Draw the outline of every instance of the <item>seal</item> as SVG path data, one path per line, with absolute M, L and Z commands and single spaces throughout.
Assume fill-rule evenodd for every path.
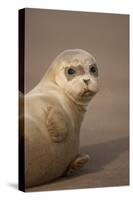
M 95 58 L 89 53 L 80 49 L 70 49 L 64 51 L 56 57 L 48 69 L 48 70 L 37 86 L 25 95 L 25 111 L 24 115 L 25 127 L 24 133 L 25 143 L 25 184 L 26 188 L 44 184 L 61 176 L 68 176 L 74 173 L 90 159 L 89 155 L 81 155 L 79 148 L 80 142 L 79 138 L 80 134 L 80 128 L 89 102 L 98 91 L 98 70 Z

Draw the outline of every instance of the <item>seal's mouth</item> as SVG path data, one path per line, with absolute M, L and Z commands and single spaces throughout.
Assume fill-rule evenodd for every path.
M 94 95 L 95 94 L 94 91 L 87 89 L 83 91 L 80 95 L 82 97 L 90 97 Z

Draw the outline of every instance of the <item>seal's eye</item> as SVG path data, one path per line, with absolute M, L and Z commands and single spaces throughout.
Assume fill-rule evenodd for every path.
M 90 69 L 90 72 L 95 73 L 96 71 L 95 65 L 94 67 L 93 65 Z
M 92 64 L 92 66 L 91 64 L 89 69 L 90 73 L 94 75 L 94 76 L 98 76 L 98 70 L 96 64 Z
M 68 70 L 68 74 L 71 75 L 75 74 L 76 72 L 73 68 L 69 68 Z

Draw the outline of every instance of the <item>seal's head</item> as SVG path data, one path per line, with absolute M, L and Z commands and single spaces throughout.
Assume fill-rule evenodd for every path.
M 73 49 L 71 50 L 66 50 L 59 54 L 52 64 L 50 69 L 47 75 L 52 82 L 53 82 L 59 86 L 65 93 L 71 99 L 78 104 L 82 105 L 86 105 L 97 92 L 98 90 L 98 70 L 95 58 L 92 55 L 85 51 L 80 49 Z

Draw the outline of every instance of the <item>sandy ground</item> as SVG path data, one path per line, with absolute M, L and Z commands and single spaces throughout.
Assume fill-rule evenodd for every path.
M 129 184 L 128 175 L 129 172 L 128 167 L 128 137 L 124 137 L 114 140 L 107 141 L 102 143 L 85 146 L 81 148 L 81 151 L 85 153 L 89 153 L 90 154 L 92 159 L 91 159 L 90 163 L 89 163 L 75 175 L 71 177 L 67 178 L 60 178 L 48 184 L 28 189 L 27 191 L 42 191 L 49 190 L 66 189 L 87 188 L 96 187 L 117 186 L 123 185 L 127 185 Z

